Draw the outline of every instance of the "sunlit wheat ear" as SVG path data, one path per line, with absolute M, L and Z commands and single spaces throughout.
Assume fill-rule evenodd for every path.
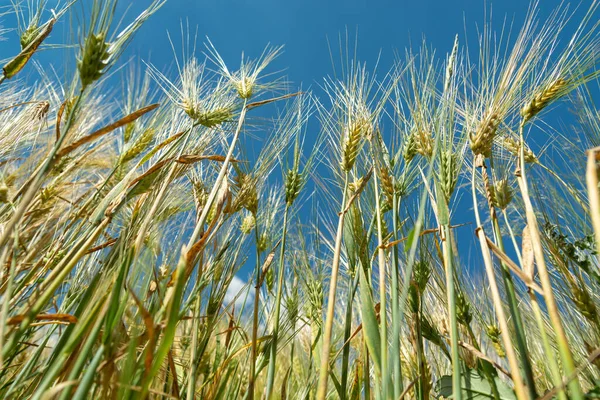
M 593 299 L 589 293 L 589 289 L 586 285 L 582 284 L 571 284 L 571 290 L 572 294 L 571 294 L 573 301 L 578 309 L 581 313 L 590 323 L 595 324 L 597 323 L 598 314 L 596 306 Z
M 101 0 L 94 0 L 92 8 L 90 28 L 85 38 L 78 57 L 77 66 L 83 90 L 102 77 L 117 60 L 139 27 L 155 12 L 164 4 L 165 0 L 154 0 L 137 18 L 118 34 L 114 32 L 109 38 L 109 33 L 118 0 L 110 0 L 106 2 Z
M 568 86 L 568 81 L 562 78 L 558 78 L 542 89 L 535 95 L 531 101 L 522 108 L 520 113 L 523 119 L 523 125 L 534 117 L 552 102 L 562 96 L 565 92 L 565 90 Z
M 342 142 L 342 160 L 341 165 L 343 170 L 347 172 L 353 168 L 357 157 L 367 136 L 372 133 L 371 121 L 367 118 L 361 117 L 350 120 L 344 130 Z
M 77 66 L 82 84 L 83 88 L 85 88 L 92 83 L 97 80 L 103 75 L 108 64 L 108 60 L 110 55 L 109 51 L 109 45 L 106 41 L 106 33 L 102 32 L 98 34 L 90 34 L 86 39 L 83 47 L 81 56 L 77 63 Z
M 186 113 L 190 119 L 196 123 L 212 129 L 233 119 L 237 106 L 236 98 L 219 80 L 215 83 L 205 76 L 205 64 L 199 62 L 194 58 L 187 60 L 181 71 L 178 84 L 173 83 L 153 66 L 149 66 L 149 72 L 172 102 Z
M 502 341 L 501 336 L 502 333 L 499 327 L 495 324 L 488 324 L 485 328 L 486 333 L 497 353 L 501 357 L 505 357 L 505 351 L 502 345 Z
M 393 200 L 395 192 L 395 187 L 394 178 L 391 171 L 389 167 L 383 164 L 379 169 L 380 185 L 381 183 L 382 190 L 384 197 L 384 203 L 382 206 L 385 211 L 390 211 L 393 205 Z
M 460 161 L 457 155 L 451 151 L 446 150 L 439 153 L 439 163 L 440 185 L 447 203 L 449 203 L 456 186 L 458 179 L 458 175 L 460 167 Z
M 264 90 L 277 89 L 277 82 L 266 83 L 262 83 L 260 77 L 265 68 L 282 53 L 283 46 L 275 47 L 267 46 L 259 58 L 255 60 L 245 59 L 243 52 L 239 70 L 231 72 L 211 41 L 207 39 L 208 43 L 206 46 L 209 58 L 215 63 L 218 68 L 218 72 L 226 79 L 241 99 L 247 100 Z
M 494 110 L 490 110 L 484 114 L 475 131 L 469 134 L 470 144 L 471 149 L 476 156 L 480 154 L 486 157 L 490 156 L 493 145 L 493 142 L 497 132 L 501 120 L 498 114 Z
M 256 216 L 258 208 L 258 192 L 256 186 L 257 182 L 256 179 L 249 174 L 239 171 L 234 178 L 234 187 L 236 191 L 236 195 L 233 204 L 233 210 L 238 211 L 243 208 L 249 211 Z
M 509 185 L 508 180 L 505 178 L 497 180 L 492 188 L 491 187 L 492 195 L 493 205 L 498 208 L 502 210 L 506 209 L 511 202 L 514 195 L 514 189 Z
M 502 139 L 502 146 L 511 154 L 516 157 L 519 157 L 520 151 L 520 145 L 518 141 L 510 136 L 507 136 Z M 524 154 L 526 163 L 537 163 L 538 159 L 531 149 L 525 144 Z
M 285 199 L 287 205 L 292 205 L 295 200 L 298 196 L 300 192 L 303 181 L 303 178 L 299 172 L 295 169 L 289 169 L 285 176 Z
M 414 132 L 412 136 L 414 137 L 413 142 L 415 151 L 426 159 L 430 159 L 433 153 L 433 138 L 430 132 L 426 130 L 419 130 Z
M 414 157 L 418 154 L 416 147 L 416 139 L 414 135 L 410 134 L 406 136 L 406 140 L 403 144 L 403 156 L 406 162 L 408 162 L 412 161 Z
M 50 109 L 50 103 L 47 101 L 41 101 L 34 106 L 32 112 L 32 118 L 37 121 L 40 122 L 45 121 L 47 117 L 48 113 Z
M 250 234 L 253 230 L 256 224 L 256 219 L 254 215 L 255 214 L 249 213 L 244 218 L 240 226 L 240 231 L 245 234 Z
M 127 149 L 123 152 L 119 161 L 120 164 L 125 164 L 130 161 L 134 159 L 144 152 L 152 142 L 154 140 L 155 132 L 154 128 L 148 128 L 138 137 L 136 141 L 126 148 Z

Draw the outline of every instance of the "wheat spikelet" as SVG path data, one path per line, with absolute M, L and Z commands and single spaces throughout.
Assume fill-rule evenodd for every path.
M 8 203 L 10 197 L 9 194 L 9 188 L 5 182 L 1 182 L 0 185 L 0 204 Z
M 19 39 L 22 51 L 23 50 L 32 43 L 39 33 L 39 27 L 35 24 L 32 23 L 22 32 L 19 38 Z
M 323 284 L 320 280 L 311 278 L 307 281 L 306 293 L 308 297 L 308 301 L 306 304 L 306 312 L 310 321 L 316 328 L 320 328 L 322 325 L 323 299 Z
M 493 199 L 493 205 L 498 208 L 502 210 L 506 209 L 512 200 L 514 191 L 510 186 L 507 179 L 501 179 L 496 181 L 495 185 L 492 187 Z
M 472 320 L 472 314 L 469 301 L 466 298 L 463 291 L 459 290 L 456 297 L 457 317 L 457 321 L 464 326 L 467 327 L 469 326 Z
M 497 325 L 493 324 L 489 324 L 485 327 L 486 333 L 497 353 L 501 357 L 505 357 L 506 354 L 502 345 L 501 334 L 502 334 L 500 329 Z
M 289 169 L 285 177 L 285 198 L 287 206 L 291 206 L 299 194 L 301 189 L 302 183 L 302 175 L 295 169 Z
M 432 136 L 430 132 L 426 130 L 418 130 L 414 135 L 414 141 L 415 151 L 426 159 L 430 159 L 433 153 L 433 140 Z
M 200 209 L 204 208 L 208 199 L 209 194 L 202 180 L 198 179 L 192 179 L 192 191 L 197 208 Z
M 353 167 L 361 147 L 363 140 L 370 134 L 371 128 L 369 120 L 362 118 L 357 118 L 349 123 L 344 138 L 342 152 L 342 161 L 341 165 L 343 170 L 347 172 L 351 170 Z
M 390 210 L 393 204 L 394 188 L 394 180 L 390 170 L 387 166 L 383 166 L 379 168 L 380 176 L 380 181 L 384 197 L 384 201 L 382 207 L 385 211 Z
M 406 162 L 409 162 L 416 156 L 417 152 L 416 147 L 415 136 L 411 134 L 407 136 L 407 137 L 403 147 L 403 156 Z
M 138 139 L 129 149 L 125 151 L 121 157 L 120 163 L 124 164 L 132 160 L 142 153 L 148 146 L 154 138 L 154 129 L 146 129 Z
M 584 317 L 589 320 L 592 324 L 596 324 L 598 316 L 596 306 L 593 301 L 588 291 L 585 286 L 572 285 L 571 289 L 573 300 L 576 306 Z
M 520 151 L 520 146 L 519 142 L 511 137 L 508 136 L 503 139 L 502 146 L 510 153 L 516 157 L 519 157 Z M 538 159 L 530 148 L 526 146 L 524 150 L 525 163 L 537 163 Z
M 103 75 L 105 67 L 108 65 L 108 59 L 110 55 L 109 51 L 109 45 L 106 41 L 106 34 L 101 32 L 97 34 L 89 34 L 86 38 L 81 57 L 77 62 L 77 66 L 83 88 L 85 88 L 97 80 Z
M 258 193 L 256 187 L 256 180 L 248 174 L 242 173 L 240 172 L 234 179 L 234 186 L 238 189 L 236 198 L 232 207 L 234 211 L 238 211 L 242 208 L 244 208 L 252 213 L 256 215 L 258 208 Z
M 476 156 L 480 154 L 486 157 L 490 155 L 494 139 L 499 125 L 501 121 L 499 115 L 494 112 L 489 112 L 484 115 L 475 132 L 471 132 L 469 136 L 471 144 L 470 145 L 473 152 Z
M 447 203 L 449 203 L 456 186 L 458 178 L 458 171 L 459 167 L 456 154 L 449 151 L 442 151 L 440 154 L 440 181 L 442 190 Z
M 47 101 L 42 101 L 38 103 L 33 107 L 32 118 L 37 121 L 41 121 L 45 120 L 48 114 L 50 106 L 50 103 Z
M 240 231 L 245 234 L 250 234 L 254 228 L 256 224 L 256 220 L 253 214 L 249 213 L 246 217 L 245 216 L 240 227 Z
M 552 102 L 562 96 L 567 85 L 568 85 L 568 81 L 562 78 L 558 78 L 544 88 L 526 105 L 521 110 L 521 115 L 523 119 L 523 124 L 525 123 L 534 117 Z
M 203 109 L 199 104 L 192 104 L 188 99 L 182 99 L 182 105 L 183 109 L 189 117 L 199 124 L 209 128 L 217 126 L 232 119 L 233 117 L 233 109 L 230 107 L 216 107 L 210 110 Z

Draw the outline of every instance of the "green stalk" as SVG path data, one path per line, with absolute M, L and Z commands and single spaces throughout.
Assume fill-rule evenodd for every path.
M 424 396 L 424 388 L 426 383 L 423 381 L 426 379 L 425 370 L 423 349 L 422 330 L 421 322 L 422 310 L 422 294 L 418 288 L 418 306 L 415 318 L 417 339 L 416 337 L 417 347 L 417 351 L 418 369 L 419 375 L 417 391 L 419 400 L 426 400 Z
M 346 399 L 347 392 L 346 390 L 348 379 L 349 360 L 350 350 L 350 344 L 348 341 L 350 340 L 352 325 L 352 306 L 356 289 L 357 289 L 359 278 L 358 272 L 355 271 L 355 278 L 349 277 L 348 280 L 351 286 L 348 292 L 346 314 L 345 318 L 344 339 L 344 345 L 342 353 L 342 371 L 341 376 L 342 400 Z M 357 266 L 354 266 L 355 270 Z
M 289 207 L 287 204 L 284 211 L 283 228 L 278 275 L 278 284 L 275 305 L 274 325 L 273 329 L 269 363 L 267 381 L 266 399 L 270 399 L 272 393 L 275 375 L 276 366 L 277 346 L 278 337 L 279 333 L 280 313 L 284 279 L 284 260 L 287 231 L 288 215 Z
M 2 349 L 4 338 L 4 333 L 9 310 L 8 309 L 9 303 L 8 299 L 12 297 L 13 282 L 15 274 L 17 261 L 18 239 L 19 236 L 16 228 L 14 232 L 13 249 L 13 254 L 9 271 L 7 285 L 6 293 L 4 295 L 4 300 L 2 305 L 0 323 L 0 349 Z M 3 369 L 3 354 L 4 353 L 0 352 L 0 371 L 4 370 Z M 0 265 L 4 265 L 4 257 L 2 257 L 2 262 Z M 6 254 L 10 251 L 7 247 Z M 2 272 L 4 272 L 4 268 L 2 268 Z
M 519 128 L 520 142 L 520 154 L 519 173 L 517 177 L 525 208 L 528 228 L 530 232 L 533 250 L 548 312 L 556 337 L 559 351 L 563 365 L 565 375 L 574 378 L 569 381 L 568 386 L 571 394 L 575 400 L 582 400 L 584 395 L 580 385 L 579 380 L 576 375 L 576 370 L 572 354 L 562 323 L 559 311 L 553 293 L 553 289 L 546 265 L 536 216 L 529 196 L 524 153 L 524 134 L 523 136 L 524 123 L 521 123 Z
M 506 316 L 504 312 L 502 299 L 499 292 L 489 248 L 486 239 L 481 223 L 479 212 L 477 205 L 476 176 L 477 160 L 474 160 L 472 170 L 471 182 L 473 207 L 476 223 L 476 235 L 478 237 L 491 292 L 494 309 L 502 334 L 502 338 L 510 368 L 515 391 L 518 400 L 524 400 L 528 398 L 525 387 L 521 377 L 519 364 L 513 347 L 509 332 Z
M 329 356 L 334 316 L 338 274 L 340 261 L 343 229 L 348 187 L 349 173 L 346 171 L 344 181 L 342 203 L 339 218 L 335 242 L 334 255 L 331 270 L 331 276 L 325 326 L 322 345 L 321 363 L 319 374 L 319 379 L 316 396 L 316 400 L 325 400 L 327 392 L 327 384 L 329 372 Z
M 458 331 L 457 314 L 455 290 L 454 270 L 453 261 L 453 253 L 451 245 L 449 223 L 442 223 L 442 237 L 444 264 L 446 275 L 447 297 L 451 329 L 450 333 L 451 339 L 452 363 L 453 399 L 458 400 L 462 400 L 461 375 L 460 360 L 458 340 Z
M 385 254 L 382 229 L 382 215 L 379 198 L 379 194 L 378 173 L 375 165 L 375 171 L 373 175 L 376 207 L 377 223 L 378 254 L 379 274 L 380 308 L 380 323 L 381 345 L 381 367 L 382 389 L 382 398 L 388 398 L 388 383 L 390 379 L 388 375 L 388 352 L 387 329 L 387 312 L 386 273 L 386 267 Z
M 518 301 L 510 271 L 507 265 L 501 261 L 502 277 L 507 297 L 509 309 L 512 319 L 515 332 L 515 337 L 521 363 L 521 367 L 530 397 L 535 399 L 537 396 L 531 363 L 529 357 L 529 353 L 525 331 L 521 314 L 518 308 Z M 487 195 L 488 199 L 488 203 L 495 241 L 499 248 L 504 252 L 505 250 L 499 223 L 494 205 Z M 490 184 L 485 165 L 484 163 L 482 172 L 484 179 L 484 184 L 486 187 L 486 191 L 490 191 Z M 491 159 L 489 163 L 493 166 Z
M 392 326 L 391 349 L 391 362 L 393 370 L 393 387 L 394 399 L 398 399 L 403 391 L 402 372 L 400 355 L 401 347 L 400 343 L 401 321 L 399 309 L 400 304 L 399 297 L 399 274 L 400 274 L 398 262 L 398 245 L 392 247 L 392 284 L 391 288 L 392 292 L 391 298 L 392 306 Z M 399 217 L 398 212 L 400 200 L 394 190 L 392 210 L 393 234 L 394 241 L 398 241 L 398 223 Z
M 197 365 L 196 361 L 197 357 L 198 337 L 198 332 L 200 328 L 200 318 L 201 296 L 198 292 L 197 297 L 195 302 L 194 313 L 194 320 L 192 326 L 192 341 L 191 346 L 192 346 L 190 358 L 189 377 L 186 396 L 187 400 L 193 400 L 195 396 L 196 381 L 197 369 Z M 198 275 L 197 284 L 200 280 L 199 273 Z
M 255 367 L 257 355 L 258 320 L 261 279 L 261 271 L 260 258 L 259 243 L 260 237 L 259 233 L 258 220 L 255 225 L 256 258 L 255 275 L 255 295 L 253 307 L 253 322 L 251 348 L 251 357 L 249 381 L 248 394 L 248 399 L 253 400 L 254 396 L 254 390 L 256 374 L 256 367 Z
M 94 357 L 89 364 L 85 373 L 73 398 L 73 400 L 82 400 L 90 395 L 89 390 L 93 383 L 96 374 L 96 370 L 102 359 L 103 354 L 104 350 L 104 344 L 101 344 L 96 353 Z
M 538 397 L 535 387 L 535 383 L 528 350 L 527 341 L 521 314 L 518 308 L 518 301 L 514 287 L 514 283 L 508 267 L 504 262 L 501 262 L 502 270 L 502 276 L 508 302 L 509 310 L 512 317 L 515 333 L 516 344 L 519 352 L 521 362 L 521 366 L 527 386 L 530 397 L 534 399 Z M 498 219 L 495 211 L 492 218 L 494 235 L 496 239 L 496 243 L 501 250 L 505 253 L 504 245 L 501 234 Z

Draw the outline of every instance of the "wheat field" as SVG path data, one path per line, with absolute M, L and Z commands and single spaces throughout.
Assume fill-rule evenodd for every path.
M 174 67 L 167 71 L 147 61 L 121 59 L 142 24 L 157 24 L 153 16 L 167 0 L 144 0 L 145 12 L 122 20 L 115 13 L 118 0 L 73 0 L 51 10 L 46 0 L 28 0 L 4 9 L 0 16 L 15 13 L 19 23 L 14 32 L 0 28 L 0 37 L 14 41 L 14 53 L 3 55 L 0 91 L 0 397 L 4 399 L 318 399 L 600 399 L 600 113 L 594 100 L 600 87 L 600 15 L 597 0 L 583 2 L 584 16 L 576 21 L 565 4 L 542 19 L 533 1 L 523 24 L 505 35 L 483 20 L 475 43 L 467 43 L 457 34 L 453 47 L 433 50 L 426 41 L 398 54 L 390 70 L 359 59 L 351 49 L 357 44 L 342 35 L 331 76 L 316 77 L 311 89 L 296 86 L 272 65 L 284 48 L 267 45 L 262 53 L 229 65 L 209 38 L 202 42 L 187 25 L 171 36 Z M 65 19 L 73 23 L 75 56 L 63 77 L 39 60 L 56 23 Z M 243 270 L 254 271 L 248 283 L 238 277 Z M 567 124 L 556 119 L 558 114 L 571 116 Z

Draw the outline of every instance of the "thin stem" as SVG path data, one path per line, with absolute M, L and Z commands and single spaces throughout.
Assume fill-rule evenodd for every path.
M 448 224 L 443 224 L 441 229 L 442 235 L 444 266 L 446 274 L 447 297 L 451 329 L 450 333 L 451 339 L 452 362 L 453 398 L 456 400 L 461 400 L 462 396 L 460 360 L 458 338 L 458 328 L 456 306 L 455 284 L 454 279 L 453 254 L 450 238 L 450 230 Z
M 325 400 L 327 392 L 327 384 L 329 372 L 329 355 L 330 349 L 335 307 L 335 301 L 337 289 L 337 283 L 340 261 L 344 219 L 348 187 L 349 173 L 346 171 L 344 180 L 343 193 L 341 208 L 338 224 L 333 258 L 331 270 L 331 276 L 326 316 L 325 327 L 323 336 L 321 360 L 319 375 L 319 379 L 316 396 L 316 400 Z
M 476 161 L 473 163 L 471 183 L 472 187 L 473 205 L 477 225 L 476 232 L 479 240 L 487 276 L 489 281 L 495 311 L 502 334 L 501 334 L 511 371 L 511 376 L 513 381 L 516 394 L 519 400 L 524 400 L 529 398 L 522 380 L 519 367 L 510 336 L 508 325 L 503 307 L 503 303 L 499 292 L 492 261 L 490 253 L 482 226 L 477 205 L 477 199 L 475 183 L 476 179 Z
M 401 321 L 399 309 L 399 274 L 400 274 L 398 262 L 398 246 L 393 246 L 392 251 L 392 269 L 391 273 L 392 277 L 391 287 L 392 293 L 391 297 L 392 307 L 392 326 L 391 349 L 390 353 L 393 372 L 393 384 L 394 398 L 398 399 L 403 391 L 401 359 L 400 360 L 401 344 L 400 338 L 401 330 Z M 398 223 L 399 217 L 398 212 L 400 199 L 395 190 L 393 196 L 392 213 L 393 235 L 394 241 L 398 241 Z
M 556 361 L 556 356 L 554 351 L 550 344 L 546 330 L 546 326 L 537 296 L 533 292 L 528 291 L 534 314 L 544 349 L 546 358 L 549 362 L 549 366 L 552 376 L 554 385 L 561 388 L 558 394 L 560 400 L 567 400 L 567 396 L 562 387 L 562 378 L 560 374 L 558 363 Z M 520 249 L 519 250 L 514 233 L 509 222 L 506 210 L 502 210 L 503 216 L 511 238 L 517 258 L 521 267 L 523 267 L 523 262 Z
M 348 281 L 351 286 L 347 294 L 347 304 L 345 320 L 344 335 L 344 345 L 342 353 L 342 370 L 341 374 L 342 400 L 346 400 L 347 393 L 346 389 L 348 380 L 349 360 L 350 352 L 350 345 L 349 340 L 352 333 L 352 305 L 354 300 L 354 296 L 359 282 L 359 276 L 356 270 L 359 266 L 354 265 L 354 278 L 351 276 L 348 277 Z
M 248 394 L 248 399 L 253 400 L 256 375 L 257 344 L 258 326 L 258 320 L 261 280 L 261 273 L 260 256 L 259 243 L 260 239 L 258 221 L 254 228 L 255 234 L 256 259 L 255 274 L 255 296 L 253 306 L 253 322 L 251 348 L 251 357 L 249 381 Z
M 598 257 L 600 257 L 600 194 L 598 188 L 598 170 L 596 160 L 597 150 L 594 149 L 589 151 L 587 163 L 586 181 L 588 189 L 589 205 L 593 228 L 595 233 Z
M 383 239 L 383 231 L 382 214 L 379 196 L 378 173 L 375 165 L 375 173 L 373 174 L 377 221 L 378 259 L 379 271 L 380 310 L 381 356 L 382 397 L 383 399 L 388 398 L 388 384 L 389 380 L 388 371 L 388 350 L 387 327 L 387 304 L 386 281 L 386 266 L 385 253 Z
M 533 376 L 533 372 L 529 358 L 529 351 L 527 345 L 527 340 L 520 311 L 518 307 L 518 299 L 514 287 L 514 283 L 507 265 L 501 261 L 502 273 L 502 277 L 507 297 L 509 309 L 515 330 L 516 336 L 516 342 L 518 349 L 521 362 L 521 366 L 526 382 L 530 397 L 533 398 L 538 398 L 535 388 L 535 384 Z M 487 168 L 484 161 L 481 167 L 482 177 L 486 192 L 486 197 L 488 204 L 494 235 L 494 241 L 503 252 L 505 250 L 499 223 L 495 207 L 492 200 L 491 193 L 490 179 L 487 172 Z M 493 166 L 490 159 L 491 166 Z
M 553 293 L 553 288 L 550 279 L 545 261 L 537 220 L 529 195 L 526 174 L 526 167 L 524 153 L 524 140 L 523 131 L 524 125 L 522 122 L 519 129 L 520 137 L 520 160 L 517 178 L 521 192 L 525 208 L 527 221 L 527 226 L 529 230 L 535 259 L 539 274 L 540 282 L 544 293 L 544 297 L 552 326 L 556 335 L 560 355 L 563 363 L 565 376 L 572 376 L 575 372 L 575 367 L 572 355 L 562 323 L 557 305 Z M 575 400 L 579 400 L 583 399 L 583 393 L 577 376 L 569 382 L 568 386 L 571 394 Z
M 285 266 L 284 262 L 288 219 L 289 205 L 286 205 L 284 212 L 282 238 L 279 263 L 278 276 L 278 284 L 275 304 L 274 327 L 273 325 L 272 340 L 270 350 L 270 354 L 267 381 L 266 399 L 270 399 L 272 393 L 275 375 L 276 366 L 277 346 L 279 331 L 281 302 L 282 298 L 285 270 Z

